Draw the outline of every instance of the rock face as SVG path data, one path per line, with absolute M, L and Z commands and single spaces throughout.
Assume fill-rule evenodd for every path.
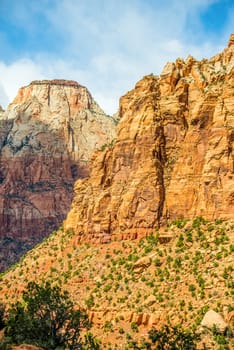
M 234 35 L 231 35 L 228 47 L 221 53 L 208 60 L 196 61 L 191 55 L 185 60 L 179 59 L 174 63 L 167 63 L 160 77 L 151 75 L 145 77 L 136 84 L 135 88 L 120 99 L 120 121 L 118 127 L 116 142 L 103 152 L 97 152 L 93 158 L 90 178 L 76 181 L 75 196 L 71 210 L 65 223 L 65 228 L 75 230 L 80 239 L 104 242 L 114 239 L 129 237 L 133 238 L 150 233 L 164 221 L 179 217 L 191 218 L 202 215 L 208 219 L 226 219 L 233 218 L 234 208 L 234 145 Z
M 68 212 L 73 197 L 73 186 L 75 179 L 89 176 L 89 162 L 92 152 L 103 145 L 111 142 L 115 136 L 115 122 L 113 118 L 107 117 L 93 99 L 87 89 L 74 81 L 54 80 L 50 81 L 35 81 L 19 90 L 18 94 L 5 113 L 1 112 L 0 121 L 0 255 L 0 269 L 4 268 L 48 234 L 60 225 Z

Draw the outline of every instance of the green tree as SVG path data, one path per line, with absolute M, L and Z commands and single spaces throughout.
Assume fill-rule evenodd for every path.
M 149 335 L 148 340 L 144 340 L 139 343 L 131 339 L 128 344 L 128 349 L 141 350 L 193 350 L 197 349 L 197 341 L 199 340 L 199 336 L 193 332 L 189 330 L 185 330 L 178 326 L 172 327 L 165 325 L 159 330 L 153 328 L 149 331 Z
M 189 330 L 185 330 L 178 326 L 171 327 L 164 325 L 161 330 L 151 329 L 149 333 L 149 338 L 153 345 L 152 349 L 159 350 L 194 350 L 198 348 L 196 344 L 199 338 L 199 336 L 193 332 Z
M 5 324 L 5 305 L 1 304 L 0 305 L 0 330 L 4 328 Z
M 61 291 L 60 287 L 54 286 L 47 282 L 41 285 L 34 282 L 30 282 L 27 287 L 27 291 L 23 295 L 23 301 L 15 303 L 9 311 L 4 334 L 9 339 L 16 344 L 27 343 L 32 344 L 49 349 L 53 349 L 57 348 L 64 349 L 65 347 L 72 350 L 77 349 L 92 349 L 91 343 L 97 344 L 96 350 L 100 347 L 90 333 L 83 342 L 81 335 L 81 329 L 88 329 L 90 325 L 86 313 L 81 310 L 75 310 L 72 302 L 69 298 L 67 291 Z

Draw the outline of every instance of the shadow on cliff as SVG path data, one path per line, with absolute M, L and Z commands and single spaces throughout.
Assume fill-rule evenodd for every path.
M 19 113 L 15 119 L 0 119 L 0 271 L 4 270 L 16 261 L 36 244 L 40 242 L 54 230 L 60 226 L 69 210 L 73 196 L 73 186 L 76 179 L 88 176 L 88 164 L 73 160 L 64 139 L 64 129 L 53 133 L 49 124 L 43 123 L 39 120 Z

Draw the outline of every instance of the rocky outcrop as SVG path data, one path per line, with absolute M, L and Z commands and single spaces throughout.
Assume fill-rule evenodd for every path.
M 208 310 L 210 311 L 207 311 L 203 318 L 201 322 L 201 326 L 205 328 L 207 328 L 211 330 L 215 328 L 217 332 L 224 333 L 228 326 L 228 324 L 226 323 L 221 315 L 213 310 Z
M 5 113 L 1 112 L 0 125 L 0 261 L 0 268 L 3 269 L 53 230 L 61 224 L 69 209 L 73 194 L 73 183 L 78 178 L 83 178 L 89 176 L 89 162 L 92 152 L 96 149 L 111 142 L 115 136 L 115 122 L 113 118 L 106 116 L 93 99 L 87 89 L 74 81 L 56 80 L 48 81 L 35 81 L 19 90 L 18 94 Z
M 103 328 L 105 322 L 108 321 L 112 323 L 113 326 L 115 323 L 115 319 L 119 317 L 123 319 L 126 323 L 130 324 L 131 323 L 136 323 L 137 326 L 143 326 L 147 328 L 151 328 L 158 325 L 160 321 L 164 321 L 165 323 L 165 318 L 161 310 L 156 311 L 153 313 L 143 313 L 128 311 L 123 311 L 118 313 L 116 310 L 110 311 L 112 310 L 96 311 L 92 311 L 94 310 L 88 312 L 89 319 L 95 326 L 98 325 L 102 327 Z
M 112 239 L 134 238 L 150 233 L 164 221 L 179 217 L 191 218 L 202 215 L 208 219 L 233 219 L 234 205 L 233 178 L 234 174 L 234 116 L 233 112 L 234 104 L 233 90 L 234 82 L 234 55 L 233 34 L 231 37 L 228 47 L 221 53 L 208 60 L 196 61 L 191 55 L 185 60 L 179 59 L 174 63 L 167 63 L 160 77 L 151 75 L 145 77 L 136 84 L 135 88 L 120 99 L 120 120 L 115 144 L 100 152 L 96 152 L 92 162 L 90 179 L 78 180 L 75 185 L 75 197 L 64 227 L 74 230 L 80 239 L 102 242 L 107 242 Z

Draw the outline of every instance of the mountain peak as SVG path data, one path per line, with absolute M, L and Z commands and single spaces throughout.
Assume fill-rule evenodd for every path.
M 0 245 L 0 270 L 12 263 L 24 252 L 60 225 L 69 210 L 73 194 L 73 186 L 76 179 L 88 176 L 89 172 L 89 161 L 94 150 L 101 148 L 103 144 L 109 144 L 115 136 L 115 120 L 106 116 L 99 106 L 93 99 L 87 88 L 74 81 L 66 80 L 36 80 L 27 86 L 20 88 L 17 95 L 4 114 L 0 109 L 1 122 L 0 139 L 1 162 L 0 177 Z M 14 241 L 13 246 L 8 243 Z
M 66 86 L 77 87 L 81 86 L 78 82 L 73 80 L 59 79 L 53 79 L 51 80 L 36 80 L 32 81 L 29 85 L 59 85 Z

